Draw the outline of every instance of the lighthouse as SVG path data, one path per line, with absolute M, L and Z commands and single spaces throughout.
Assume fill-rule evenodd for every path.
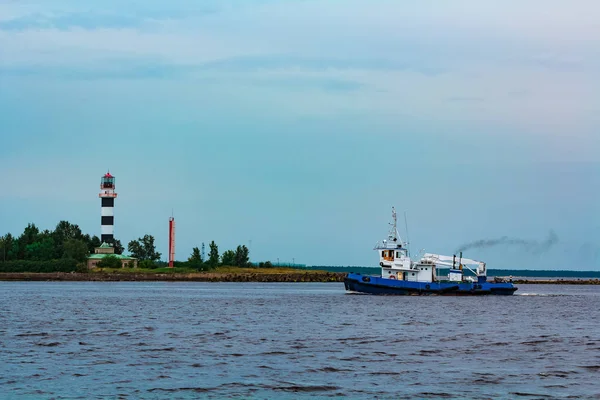
M 115 189 L 115 177 L 110 174 L 108 171 L 101 179 L 99 198 L 101 198 L 101 241 L 104 243 L 108 243 L 112 244 L 114 241 L 114 201 L 117 196 Z

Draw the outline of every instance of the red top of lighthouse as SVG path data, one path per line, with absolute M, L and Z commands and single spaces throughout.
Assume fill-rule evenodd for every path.
M 105 190 L 106 189 L 110 189 L 114 190 L 115 188 L 115 177 L 110 174 L 110 172 L 107 172 L 101 179 L 101 186 L 100 184 L 101 189 Z M 104 194 L 109 194 L 105 192 Z

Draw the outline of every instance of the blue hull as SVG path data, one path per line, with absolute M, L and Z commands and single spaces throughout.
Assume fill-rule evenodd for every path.
M 518 289 L 511 283 L 481 282 L 482 283 L 460 282 L 414 282 L 390 279 L 373 276 L 349 273 L 345 279 L 344 284 L 347 291 L 371 294 L 384 295 L 443 295 L 460 296 L 483 295 L 511 295 Z

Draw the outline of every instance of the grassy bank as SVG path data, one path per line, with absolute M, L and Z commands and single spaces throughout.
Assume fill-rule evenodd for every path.
M 321 271 L 317 270 L 313 271 L 306 271 L 290 268 L 243 268 L 231 266 L 221 266 L 209 271 L 198 271 L 192 268 L 157 268 L 153 269 L 137 268 L 118 268 L 114 269 L 108 268 L 90 270 L 89 274 L 104 274 L 108 273 L 115 274 L 186 274 L 184 275 L 195 274 L 203 275 L 210 274 L 279 274 L 302 273 L 324 273 L 328 271 Z
M 32 273 L 28 272 L 10 273 L 0 273 L 0 281 L 186 281 L 209 282 L 342 282 L 346 274 L 321 271 L 304 271 L 288 268 L 261 268 L 220 267 L 214 270 L 203 272 L 185 268 L 133 269 L 110 269 L 96 270 L 85 273 L 74 272 L 68 273 L 61 272 L 45 273 Z

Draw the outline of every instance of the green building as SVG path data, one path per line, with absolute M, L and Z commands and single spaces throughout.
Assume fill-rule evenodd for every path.
M 137 258 L 116 254 L 114 252 L 114 247 L 107 243 L 103 242 L 100 247 L 95 248 L 95 253 L 88 256 L 87 263 L 88 268 L 96 268 L 98 263 L 105 257 L 109 255 L 116 257 L 121 261 L 122 267 L 130 267 L 137 268 Z

